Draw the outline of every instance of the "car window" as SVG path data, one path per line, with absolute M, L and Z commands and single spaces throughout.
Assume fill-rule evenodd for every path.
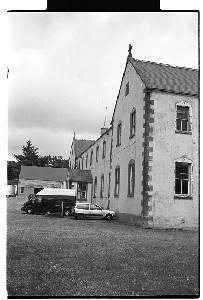
M 77 209 L 83 209 L 88 210 L 89 208 L 89 204 L 79 204 L 78 206 L 77 204 Z
M 90 205 L 90 210 L 101 210 L 101 208 L 99 206 L 95 205 L 90 204 L 92 205 Z

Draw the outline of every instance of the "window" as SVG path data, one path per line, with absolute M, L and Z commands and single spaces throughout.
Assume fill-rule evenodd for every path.
M 122 123 L 120 122 L 117 127 L 117 146 L 121 145 L 121 127 Z
M 103 144 L 103 151 L 102 158 L 105 158 L 106 154 L 106 141 L 104 141 Z
M 129 81 L 126 85 L 125 95 L 126 97 L 129 93 Z
M 97 206 L 99 205 L 90 204 L 90 210 L 102 210 L 101 207 Z
M 115 170 L 115 196 L 119 196 L 120 184 L 120 168 L 118 165 Z
M 91 150 L 90 161 L 90 167 L 92 165 L 93 155 L 93 150 Z
M 181 196 L 191 196 L 191 191 L 190 193 L 191 187 L 191 164 L 190 164 L 186 162 L 176 162 L 175 165 L 175 194 Z
M 97 186 L 97 177 L 95 177 L 94 184 L 94 196 L 96 199 Z
M 88 155 L 87 153 L 86 160 L 86 169 L 88 165 Z
M 23 194 L 25 189 L 25 187 L 20 187 L 20 193 Z
M 89 204 L 78 204 L 77 207 L 77 209 L 80 209 L 89 210 Z
M 104 176 L 102 173 L 101 178 L 101 184 L 100 197 L 102 198 L 103 197 L 104 189 Z
M 82 170 L 84 166 L 84 157 L 82 157 Z
M 128 195 L 130 196 L 134 196 L 134 192 L 135 178 L 135 164 L 134 160 L 131 160 L 128 165 Z
M 136 119 L 136 112 L 134 109 L 130 115 L 130 137 L 131 139 L 134 135 L 135 136 Z
M 97 146 L 96 149 L 96 162 L 98 162 L 99 152 L 99 146 Z
M 87 200 L 87 184 L 85 183 L 78 183 L 77 195 L 77 199 L 80 200 Z
M 80 169 L 80 161 L 79 159 L 78 169 Z
M 177 106 L 176 124 L 176 130 L 180 132 L 189 132 L 189 107 L 185 106 Z

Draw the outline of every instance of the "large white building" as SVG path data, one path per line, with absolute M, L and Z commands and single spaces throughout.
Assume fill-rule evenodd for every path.
M 199 196 L 199 101 L 198 97 L 199 85 L 199 77 L 198 70 L 161 64 L 133 59 L 130 48 L 114 110 L 111 125 L 108 129 L 103 128 L 101 136 L 95 141 L 91 141 L 87 147 L 76 156 L 74 147 L 78 142 L 74 138 L 71 148 L 70 162 L 72 167 L 91 171 L 93 181 L 91 199 L 85 198 L 89 201 L 100 204 L 104 207 L 116 211 L 119 220 L 133 223 L 148 228 L 198 228 Z

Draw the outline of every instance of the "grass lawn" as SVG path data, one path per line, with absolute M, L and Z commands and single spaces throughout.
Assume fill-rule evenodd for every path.
M 114 221 L 109 222 L 102 220 L 76 220 L 72 217 L 45 217 L 41 215 L 28 215 L 20 212 L 20 208 L 25 199 L 7 198 L 8 210 L 7 219 L 8 223 L 7 234 L 7 286 L 8 296 L 65 296 L 69 297 L 78 296 L 101 296 L 106 297 L 111 296 L 115 297 L 122 296 L 172 296 L 176 295 L 189 296 L 199 295 L 199 255 L 198 232 L 188 231 L 169 231 L 149 230 L 129 225 L 125 225 Z

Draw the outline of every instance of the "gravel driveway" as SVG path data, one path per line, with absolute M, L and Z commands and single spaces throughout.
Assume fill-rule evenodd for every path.
M 104 220 L 76 220 L 72 217 L 45 217 L 41 215 L 28 215 L 20 212 L 21 205 L 27 199 L 7 198 L 8 213 L 7 250 L 7 286 L 8 296 L 65 296 L 69 297 L 86 296 L 121 297 L 136 296 L 199 296 L 199 255 L 198 232 L 188 231 L 152 230 L 144 229 L 130 225 L 122 224 L 115 221 L 108 222 Z

